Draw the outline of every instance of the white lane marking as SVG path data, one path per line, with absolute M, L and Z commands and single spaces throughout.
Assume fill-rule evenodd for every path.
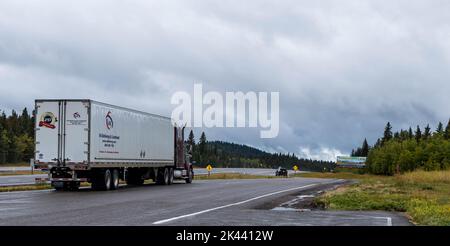
M 392 226 L 392 218 L 390 217 L 374 217 L 372 218 L 379 219 L 385 219 L 386 221 L 387 226 Z
M 387 221 L 387 226 L 392 226 L 392 218 L 390 217 L 386 217 Z
M 292 188 L 280 191 L 270 193 L 256 197 L 246 200 L 240 202 L 234 203 L 205 210 L 193 213 L 175 217 L 163 220 L 157 221 L 152 224 L 157 225 L 158 225 L 177 220 L 202 214 L 217 210 L 239 205 L 270 196 L 282 193 L 306 188 L 319 185 L 320 184 L 311 184 L 305 186 Z

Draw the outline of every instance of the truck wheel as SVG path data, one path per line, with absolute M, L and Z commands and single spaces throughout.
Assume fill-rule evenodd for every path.
M 112 172 L 111 185 L 111 190 L 117 190 L 119 187 L 119 171 L 116 169 L 115 168 Z
M 193 175 L 193 170 L 191 169 L 189 169 L 188 178 L 185 179 L 186 183 L 188 184 L 192 183 L 194 174 Z
M 103 178 L 103 182 L 104 190 L 110 190 L 111 186 L 111 171 L 108 169 L 107 168 L 104 172 Z
M 169 168 L 165 167 L 167 168 L 164 168 L 164 176 L 163 185 L 169 185 L 169 180 L 170 180 L 169 176 L 170 172 Z
M 103 170 L 97 173 L 93 179 L 92 185 L 92 189 L 97 190 L 110 190 L 111 186 L 111 171 L 108 169 L 104 170 Z
M 167 168 L 158 168 L 156 182 L 156 184 L 161 185 L 167 185 L 169 181 L 169 169 Z
M 174 170 L 173 168 L 169 168 L 169 180 L 168 184 L 170 185 L 173 184 L 174 178 Z

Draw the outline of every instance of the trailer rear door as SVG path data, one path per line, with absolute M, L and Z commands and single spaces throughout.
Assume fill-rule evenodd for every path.
M 36 123 L 35 127 L 36 131 L 36 149 L 35 160 L 36 160 L 42 163 L 57 163 L 60 157 L 60 129 L 61 131 L 60 122 L 60 115 L 61 103 L 58 101 L 36 101 Z
M 64 135 L 63 142 L 64 140 L 63 156 L 66 163 L 88 163 L 89 121 L 89 102 L 85 101 L 64 101 Z
M 36 160 L 42 163 L 57 163 L 61 164 L 82 163 L 87 163 L 88 159 L 89 113 L 89 101 L 52 100 L 41 100 L 36 102 Z

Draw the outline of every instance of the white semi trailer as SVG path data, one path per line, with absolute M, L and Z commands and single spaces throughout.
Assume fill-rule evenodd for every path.
M 173 127 L 170 118 L 160 116 L 89 100 L 35 100 L 36 125 L 35 130 L 35 168 L 48 170 L 51 183 L 56 190 L 71 190 L 78 189 L 81 182 L 90 182 L 94 190 L 113 190 L 119 188 L 119 180 L 123 180 L 132 185 L 142 185 L 146 179 L 153 179 L 157 184 L 170 185 L 174 179 L 185 180 L 187 184 L 192 182 L 194 174 L 190 160 L 191 153 L 187 150 L 184 140 L 184 128 Z

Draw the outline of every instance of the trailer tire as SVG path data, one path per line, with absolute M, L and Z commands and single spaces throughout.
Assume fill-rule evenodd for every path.
M 173 168 L 169 168 L 169 180 L 168 185 L 172 185 L 174 180 L 174 170 Z
M 156 177 L 156 184 L 161 185 L 168 185 L 169 183 L 169 168 L 165 167 L 162 167 L 158 168 L 158 173 Z
M 95 174 L 92 181 L 92 189 L 97 190 L 101 190 L 105 191 L 110 190 L 111 186 L 111 171 L 108 169 L 104 170 L 102 170 Z
M 113 169 L 111 175 L 112 179 L 111 177 L 111 190 L 117 190 L 119 187 L 119 171 L 117 169 Z

